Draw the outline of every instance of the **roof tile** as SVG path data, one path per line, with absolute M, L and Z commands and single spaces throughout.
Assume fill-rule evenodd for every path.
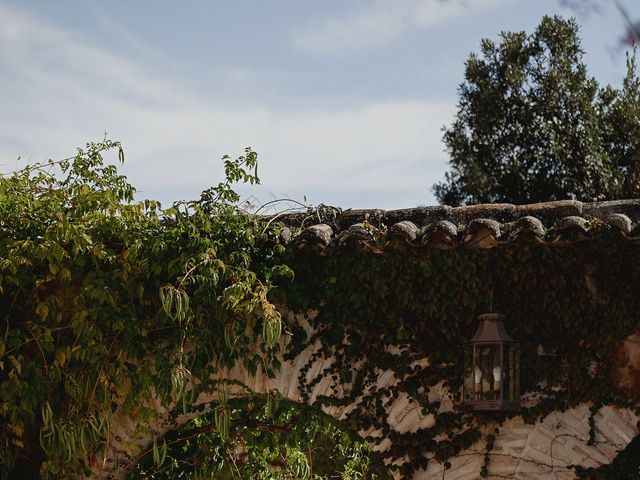
M 540 242 L 566 240 L 580 237 L 591 228 L 594 219 L 621 231 L 628 238 L 640 244 L 640 199 L 585 203 L 574 200 L 566 200 L 524 205 L 500 204 L 485 204 L 459 207 L 439 206 L 386 211 L 378 209 L 366 210 L 346 210 L 321 223 L 309 226 L 315 215 L 303 214 L 290 214 L 278 217 L 287 225 L 283 240 L 290 238 L 291 229 L 302 229 L 293 239 L 293 243 L 323 248 L 335 245 L 347 245 L 352 240 L 372 246 L 378 239 L 401 240 L 419 247 L 447 249 L 463 244 L 471 248 L 489 248 L 503 243 L 525 238 L 533 238 Z M 380 251 L 378 247 L 372 250 Z

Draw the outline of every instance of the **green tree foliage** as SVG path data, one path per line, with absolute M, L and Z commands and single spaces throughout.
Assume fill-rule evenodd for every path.
M 229 432 L 222 437 L 216 426 L 215 412 L 197 418 L 181 429 L 168 435 L 157 448 L 161 461 L 150 451 L 141 460 L 131 478 L 132 480 L 152 478 L 158 479 L 195 478 L 281 480 L 300 479 L 319 479 L 340 478 L 346 480 L 358 480 L 382 478 L 374 475 L 370 459 L 371 448 L 360 439 L 354 439 L 339 428 L 336 421 L 319 412 L 315 408 L 290 402 L 273 395 L 231 401 L 227 404 L 230 412 Z
M 532 35 L 521 32 L 502 32 L 500 44 L 484 38 L 481 44 L 481 55 L 472 54 L 466 63 L 465 80 L 460 86 L 458 111 L 454 123 L 444 132 L 444 141 L 450 156 L 450 169 L 444 182 L 434 185 L 434 192 L 441 203 L 456 205 L 466 203 L 504 202 L 525 203 L 573 198 L 588 200 L 637 196 L 640 192 L 639 170 L 640 92 L 634 56 L 628 58 L 626 78 L 621 89 L 600 86 L 596 80 L 588 75 L 576 23 L 559 17 L 545 17 Z
M 154 412 L 140 401 L 152 391 L 166 402 L 176 399 L 183 407 L 203 389 L 222 388 L 210 382 L 216 368 L 242 362 L 253 373 L 259 367 L 269 375 L 278 366 L 272 363 L 282 329 L 280 315 L 268 298 L 271 287 L 293 274 L 279 259 L 284 247 L 279 243 L 279 225 L 251 215 L 239 208 L 234 183 L 257 183 L 257 154 L 248 148 L 238 159 L 224 158 L 225 180 L 203 192 L 197 201 L 179 202 L 164 210 L 157 201 L 134 201 L 135 190 L 115 168 L 102 160 L 104 152 L 115 149 L 121 162 L 125 157 L 119 143 L 107 140 L 87 145 L 72 158 L 31 165 L 0 179 L 0 479 L 19 478 L 65 479 L 95 464 L 109 437 L 111 412 L 118 409 L 138 418 L 153 419 Z M 353 441 L 324 416 L 272 398 L 257 397 L 220 403 L 214 410 L 154 443 L 134 476 L 142 478 L 197 478 L 201 474 L 249 478 L 318 478 L 326 472 L 361 479 L 368 468 L 365 444 Z M 238 463 L 235 454 L 240 445 L 246 453 L 246 461 Z
M 176 203 L 165 211 L 154 201 L 133 202 L 134 189 L 114 166 L 103 163 L 102 152 L 115 148 L 123 161 L 123 153 L 117 142 L 90 143 L 71 159 L 27 166 L 18 172 L 0 177 L 0 311 L 3 315 L 0 336 L 0 477 L 33 471 L 32 477 L 61 478 L 80 465 L 73 462 L 99 451 L 107 433 L 109 414 L 116 405 L 134 414 L 139 409 L 138 394 L 152 388 L 163 398 L 178 397 L 188 378 L 209 376 L 211 365 L 230 363 L 241 357 L 253 365 L 267 357 L 279 328 L 279 316 L 265 296 L 275 275 L 288 273 L 285 267 L 268 261 L 281 248 L 275 233 L 238 209 L 232 184 L 241 181 L 255 184 L 257 155 L 250 150 L 236 160 L 225 158 L 226 181 L 204 192 L 198 201 Z M 247 331 L 230 350 L 225 344 L 223 330 Z M 247 354 L 246 341 L 263 345 L 262 357 Z M 270 342 L 260 341 L 262 331 L 270 332 Z

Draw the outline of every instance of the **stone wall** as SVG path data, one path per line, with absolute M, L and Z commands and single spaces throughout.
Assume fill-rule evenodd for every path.
M 590 405 L 582 404 L 564 412 L 555 412 L 533 424 L 525 424 L 521 417 L 512 418 L 501 425 L 490 425 L 485 428 L 497 431 L 493 449 L 489 453 L 489 478 L 502 479 L 549 479 L 558 480 L 575 478 L 574 466 L 593 467 L 610 463 L 623 448 L 639 433 L 637 426 L 639 418 L 630 410 L 605 406 L 594 414 L 595 439 L 590 443 Z M 154 439 L 180 427 L 193 418 L 211 409 L 216 403 L 219 392 L 204 392 L 194 402 L 190 412 L 171 418 L 175 405 L 164 406 L 153 394 L 143 403 L 157 411 L 157 418 L 148 425 L 117 412 L 113 415 L 108 448 L 94 459 L 91 478 L 123 478 L 152 444 Z M 262 394 L 277 391 L 286 399 L 297 402 L 302 401 L 299 379 L 301 371 L 321 345 L 317 342 L 308 345 L 294 360 L 282 361 L 282 365 L 275 377 L 270 379 L 260 371 L 254 377 L 239 363 L 233 369 L 216 372 L 216 379 L 225 384 L 230 397 L 240 397 L 255 393 Z M 479 478 L 486 453 L 486 444 L 479 442 L 448 461 L 447 466 L 434 460 L 430 461 L 427 469 L 416 472 L 413 478 L 417 480 L 470 480 Z M 432 415 L 422 416 L 420 405 L 407 395 L 401 395 L 385 404 L 386 421 L 393 431 L 402 433 L 430 427 L 434 421 Z M 319 395 L 340 395 L 348 386 L 339 383 L 328 374 L 315 384 L 308 399 L 313 404 Z M 441 411 L 451 410 L 453 406 L 446 389 L 439 385 L 424 394 L 431 400 L 435 398 L 441 399 Z M 383 452 L 391 446 L 391 440 L 378 431 L 369 430 L 358 432 L 363 436 L 374 437 L 374 451 Z M 399 380 L 395 372 L 386 370 L 377 372 L 377 380 L 371 389 L 382 389 L 393 385 Z M 357 406 L 360 396 L 352 405 L 322 408 L 325 412 L 338 420 L 343 420 Z M 623 351 L 618 355 L 627 363 L 636 359 L 634 347 L 640 349 L 633 337 L 622 344 Z M 332 363 L 332 358 L 315 360 L 305 375 L 310 381 Z M 311 334 L 311 328 L 304 318 L 287 313 L 289 320 L 298 322 Z M 626 364 L 620 366 L 621 373 L 634 370 Z M 429 363 L 427 357 L 415 361 L 424 365 Z M 401 464 L 408 459 L 399 458 L 396 463 Z M 360 365 L 354 364 L 352 369 L 357 370 Z

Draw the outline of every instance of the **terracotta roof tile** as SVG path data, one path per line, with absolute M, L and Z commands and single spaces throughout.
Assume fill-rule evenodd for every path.
M 385 243 L 407 243 L 416 247 L 446 249 L 461 245 L 471 248 L 489 248 L 502 244 L 527 238 L 546 243 L 561 240 L 570 240 L 587 233 L 594 224 L 606 225 L 617 230 L 627 239 L 640 243 L 640 199 L 588 203 L 572 200 L 567 200 L 524 205 L 500 204 L 486 204 L 457 207 L 442 206 L 424 207 L 386 211 L 378 209 L 366 210 L 348 210 L 337 213 L 331 218 L 323 218 L 321 224 L 317 216 L 301 213 L 284 215 L 278 218 L 288 226 L 281 236 L 284 240 L 300 247 L 311 246 L 324 249 L 350 244 L 354 241 L 359 244 L 376 245 L 375 251 L 380 251 L 378 247 Z

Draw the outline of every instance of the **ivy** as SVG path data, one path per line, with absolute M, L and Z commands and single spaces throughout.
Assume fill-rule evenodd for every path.
M 238 197 L 232 188 L 235 182 L 257 183 L 257 155 L 249 149 L 239 159 L 224 158 L 226 180 L 202 193 L 197 201 L 178 202 L 166 209 L 153 200 L 134 201 L 135 190 L 117 170 L 117 166 L 105 163 L 102 154 L 115 149 L 121 162 L 125 158 L 119 143 L 107 140 L 89 144 L 72 158 L 32 165 L 0 178 L 0 311 L 2 315 L 0 334 L 0 478 L 9 478 L 15 470 L 32 477 L 63 478 L 86 468 L 106 444 L 111 412 L 118 408 L 140 418 L 151 419 L 156 414 L 140 402 L 141 395 L 153 391 L 162 400 L 185 397 L 187 382 L 199 381 L 199 389 L 209 388 L 212 368 L 258 357 L 268 366 L 281 328 L 280 316 L 266 296 L 274 282 L 292 272 L 276 258 L 284 250 L 278 239 L 278 225 L 265 226 L 261 221 L 237 208 Z M 224 332 L 231 332 L 232 345 L 225 341 Z
M 156 461 L 153 449 L 142 458 L 130 479 L 169 479 L 181 476 L 188 478 L 252 478 L 268 480 L 339 478 L 347 479 L 386 478 L 384 466 L 373 463 L 371 449 L 363 442 L 344 432 L 334 420 L 310 406 L 292 403 L 280 398 L 270 398 L 263 396 L 252 396 L 245 399 L 236 399 L 229 402 L 229 431 L 224 435 L 216 428 L 215 413 L 202 415 L 184 428 L 170 434 L 162 442 L 169 447 L 163 462 Z
M 318 310 L 312 324 L 323 347 L 309 360 L 309 365 L 319 358 L 335 358 L 329 374 L 343 375 L 359 360 L 363 366 L 352 379 L 351 391 L 340 398 L 318 398 L 323 405 L 350 404 L 377 379 L 376 372 L 392 369 L 402 379 L 396 386 L 366 395 L 350 415 L 359 429 L 380 428 L 393 444 L 383 455 L 390 462 L 409 454 L 410 459 L 399 471 L 404 478 L 425 465 L 424 450 L 442 463 L 482 438 L 484 420 L 463 410 L 458 393 L 462 383 L 463 345 L 477 328 L 477 315 L 493 307 L 507 316 L 506 329 L 522 343 L 522 392 L 537 392 L 544 400 L 521 413 L 529 423 L 551 412 L 569 409 L 587 401 L 596 410 L 607 403 L 632 408 L 635 400 L 611 382 L 613 351 L 620 341 L 639 328 L 637 313 L 640 303 L 634 286 L 639 279 L 637 247 L 608 227 L 594 222 L 589 236 L 561 245 L 519 241 L 490 250 L 415 251 L 408 248 L 386 249 L 379 255 L 355 244 L 315 255 L 312 251 L 289 249 L 287 262 L 296 273 L 296 280 L 279 289 L 279 302 L 296 311 Z M 421 403 L 423 413 L 435 415 L 435 427 L 413 433 L 398 434 L 383 419 L 381 406 L 404 392 Z M 453 395 L 455 412 L 441 413 L 439 402 L 430 402 L 425 392 L 443 380 Z M 427 354 L 431 364 L 425 368 L 411 368 L 412 361 Z M 321 372 L 303 386 L 308 393 L 325 372 Z M 390 355 L 389 346 L 402 347 L 403 355 Z M 488 474 L 488 455 L 479 476 Z M 288 354 L 292 358 L 299 352 L 294 344 Z M 488 451 L 495 435 L 486 436 Z M 309 369 L 305 368 L 299 377 L 302 382 Z
M 492 423 L 461 408 L 463 345 L 475 331 L 478 316 L 493 307 L 507 316 L 506 328 L 522 343 L 522 391 L 538 393 L 543 400 L 521 413 L 527 422 L 584 403 L 632 407 L 636 400 L 610 381 L 616 345 L 638 328 L 640 261 L 636 246 L 608 227 L 593 221 L 589 233 L 566 244 L 544 244 L 523 240 L 483 251 L 461 247 L 446 252 L 387 245 L 384 236 L 372 236 L 373 247 L 346 237 L 319 255 L 312 248 L 286 248 L 281 242 L 281 223 L 239 209 L 235 182 L 257 183 L 257 155 L 248 148 L 238 159 L 224 158 L 226 178 L 193 201 L 176 202 L 167 209 L 152 200 L 134 201 L 134 188 L 102 156 L 111 149 L 124 159 L 120 144 L 108 140 L 87 145 L 72 158 L 31 165 L 0 179 L 0 478 L 9 478 L 18 470 L 28 477 L 65 478 L 86 472 L 107 444 L 112 411 L 119 410 L 149 422 L 158 414 L 141 400 L 152 393 L 167 405 L 177 398 L 174 416 L 188 410 L 200 391 L 219 391 L 220 402 L 209 412 L 151 444 L 133 477 L 171 478 L 179 473 L 275 478 L 327 476 L 337 472 L 345 478 L 385 478 L 387 464 L 406 478 L 432 461 L 444 463 L 482 439 L 493 446 Z M 311 407 L 286 403 L 270 396 L 226 399 L 224 386 L 212 380 L 216 369 L 242 363 L 251 371 L 275 375 L 281 358 L 291 359 L 318 339 L 320 346 L 300 373 L 301 395 L 308 402 L 313 388 L 326 374 L 345 385 L 342 395 L 319 396 Z M 423 415 L 433 415 L 435 426 L 410 433 L 393 431 L 385 419 L 385 406 L 404 395 L 420 403 Z M 391 441 L 391 448 L 377 455 L 351 433 L 379 428 Z M 322 407 L 351 404 L 362 397 L 341 428 L 320 413 Z M 441 401 L 429 397 L 429 390 L 440 384 L 452 394 L 453 410 L 443 411 Z M 300 325 L 280 317 L 284 308 L 303 315 L 315 331 L 310 339 Z M 386 389 L 371 388 L 384 370 L 393 369 L 399 381 Z M 334 362 L 307 381 L 313 361 L 330 358 Z M 234 466 L 229 451 L 245 444 L 243 467 Z M 291 338 L 285 352 L 278 351 L 283 331 Z M 335 217 L 335 211 L 324 206 L 313 215 Z M 490 473 L 489 453 L 479 476 Z M 428 365 L 414 363 L 428 356 Z

